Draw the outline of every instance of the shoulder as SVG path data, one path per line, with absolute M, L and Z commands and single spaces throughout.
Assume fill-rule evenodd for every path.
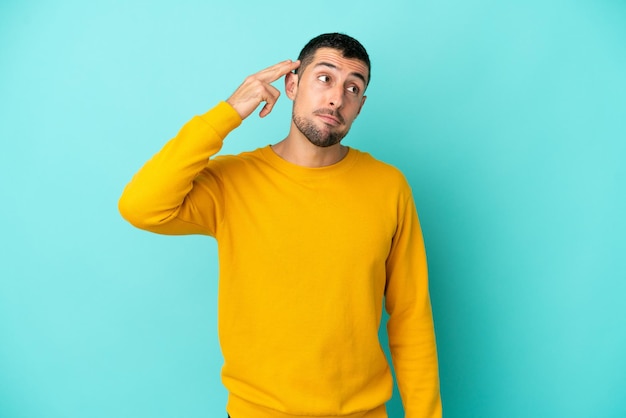
M 409 189 L 410 187 L 406 178 L 402 171 L 393 165 L 378 159 L 366 152 L 355 149 L 352 150 L 357 154 L 357 160 L 355 167 L 359 172 L 359 174 L 367 177 L 375 181 L 375 183 L 381 183 L 387 187 L 394 185 L 399 188 L 404 189 Z
M 261 148 L 258 149 L 242 152 L 238 154 L 226 154 L 217 156 L 211 159 L 208 164 L 208 168 L 219 171 L 233 170 L 240 170 L 246 167 L 258 167 L 263 159 L 262 156 Z

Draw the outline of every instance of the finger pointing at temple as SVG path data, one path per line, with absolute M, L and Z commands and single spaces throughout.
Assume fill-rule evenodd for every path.
M 263 118 L 270 113 L 279 97 L 281 92 L 270 84 L 299 67 L 301 61 L 295 61 L 287 60 L 267 68 L 247 77 L 234 93 L 226 100 L 238 113 L 242 119 L 247 118 L 261 103 L 266 102 L 259 114 Z

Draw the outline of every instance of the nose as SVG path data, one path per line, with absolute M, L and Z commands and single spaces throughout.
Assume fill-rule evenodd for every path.
M 343 86 L 334 86 L 329 92 L 328 103 L 331 108 L 338 109 L 342 106 L 343 102 Z

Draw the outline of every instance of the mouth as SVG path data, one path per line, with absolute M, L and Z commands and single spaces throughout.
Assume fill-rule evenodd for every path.
M 343 118 L 338 113 L 331 110 L 325 109 L 321 109 L 313 113 L 320 118 L 325 123 L 333 126 L 337 126 L 343 123 Z
M 340 124 L 337 118 L 334 117 L 329 115 L 318 115 L 319 118 L 325 123 L 329 125 L 337 126 Z

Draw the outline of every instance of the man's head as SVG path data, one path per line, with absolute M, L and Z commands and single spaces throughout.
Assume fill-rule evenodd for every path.
M 303 49 L 299 56 L 300 64 L 296 72 L 287 74 L 285 78 L 285 91 L 289 98 L 293 100 L 292 128 L 300 133 L 313 144 L 320 147 L 328 147 L 338 144 L 348 132 L 352 123 L 358 115 L 366 99 L 365 93 L 370 77 L 370 64 L 368 54 L 360 43 L 347 35 L 332 33 L 318 36 L 310 41 Z
M 297 58 L 301 62 L 300 67 L 296 70 L 296 74 L 302 73 L 305 69 L 312 61 L 317 50 L 321 48 L 327 48 L 334 49 L 340 52 L 344 58 L 356 59 L 362 61 L 367 67 L 368 71 L 366 85 L 368 85 L 371 78 L 371 65 L 368 53 L 361 43 L 355 39 L 347 35 L 339 33 L 326 33 L 318 36 L 310 40 L 304 47 Z

